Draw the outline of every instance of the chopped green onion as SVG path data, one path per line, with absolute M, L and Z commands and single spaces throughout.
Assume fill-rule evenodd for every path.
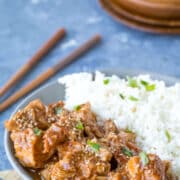
M 123 147 L 122 150 L 123 154 L 129 157 L 132 157 L 133 156 L 133 152 L 128 149 L 129 148 Z
M 131 96 L 130 95 L 129 100 L 134 101 L 138 101 L 139 99 L 133 96 Z
M 155 84 L 151 84 L 151 85 L 146 86 L 146 91 L 152 91 L 156 89 L 156 85 Z
M 146 81 L 142 80 L 140 81 L 143 86 L 145 87 L 146 91 L 151 91 L 155 90 L 156 86 L 155 84 L 150 84 Z
M 75 107 L 74 105 L 74 110 L 78 111 L 79 109 L 80 111 L 81 107 L 80 105 L 76 105 Z
M 125 99 L 125 96 L 124 95 L 120 93 L 119 96 L 122 98 L 120 99 Z
M 147 165 L 149 162 L 148 156 L 145 152 L 141 152 L 139 155 L 141 162 L 143 166 Z
M 55 110 L 56 115 L 57 114 L 61 114 L 62 110 L 62 108 L 60 107 L 56 107 Z
M 79 119 L 78 122 L 75 127 L 77 128 L 75 129 L 83 130 L 84 128 L 83 124 Z
M 146 86 L 150 84 L 146 81 L 142 80 L 140 81 L 142 85 Z
M 139 86 L 136 79 L 130 78 L 132 77 L 127 77 L 128 82 L 128 86 L 132 87 L 133 88 L 139 88 Z
M 42 131 L 37 127 L 35 127 L 34 130 L 34 134 L 38 136 L 40 136 Z
M 168 130 L 165 130 L 165 134 L 168 141 L 169 142 L 170 142 L 172 138 Z
M 98 150 L 99 152 L 100 146 L 100 145 L 96 143 L 91 141 L 92 140 L 88 140 L 87 143 L 91 148 L 93 150 L 97 152 Z
M 133 131 L 132 131 L 128 128 L 126 128 L 125 131 L 127 133 L 133 133 Z
M 109 79 L 106 79 L 102 82 L 106 85 L 109 83 Z

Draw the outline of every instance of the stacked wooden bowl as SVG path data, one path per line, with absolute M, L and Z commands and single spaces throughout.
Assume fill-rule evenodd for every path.
M 149 32 L 165 34 L 180 34 L 180 0 L 99 0 L 100 3 L 103 8 L 104 9 L 112 16 L 119 21 L 131 27 L 136 28 Z

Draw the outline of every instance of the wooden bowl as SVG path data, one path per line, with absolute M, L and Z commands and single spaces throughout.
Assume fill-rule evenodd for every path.
M 118 13 L 120 13 L 124 16 L 135 21 L 138 21 L 142 23 L 149 24 L 156 26 L 160 26 L 173 27 L 180 27 L 180 19 L 164 19 L 154 18 L 146 16 L 143 16 L 127 10 L 127 9 L 120 6 L 118 6 L 112 2 L 111 3 L 109 6 L 111 6 L 112 9 Z
M 147 32 L 159 34 L 171 34 L 175 35 L 180 34 L 180 27 L 176 26 L 173 27 L 169 26 L 164 26 L 149 24 L 140 22 L 131 18 L 127 17 L 128 16 L 123 13 L 125 13 L 125 9 L 124 12 L 120 11 L 115 11 L 112 6 L 112 4 L 110 0 L 99 0 L 100 4 L 105 11 L 115 19 L 119 22 L 120 22 L 132 28 L 133 28 Z M 129 13 L 127 10 L 126 13 Z M 133 14 L 132 15 L 133 17 Z
M 129 11 L 133 13 L 139 14 L 142 16 L 146 16 L 154 18 L 167 19 L 175 19 L 180 18 L 180 0 L 110 0 L 111 2 L 117 6 L 119 6 L 123 7 Z

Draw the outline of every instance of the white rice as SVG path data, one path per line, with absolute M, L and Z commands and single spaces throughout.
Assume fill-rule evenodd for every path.
M 152 80 L 149 75 L 140 75 L 133 78 L 137 80 L 140 88 L 133 88 L 129 86 L 127 81 L 116 76 L 106 77 L 101 72 L 96 72 L 95 80 L 92 80 L 92 74 L 88 73 L 81 73 L 69 75 L 59 79 L 59 82 L 65 84 L 66 88 L 66 108 L 71 109 L 76 105 L 83 103 L 90 102 L 93 111 L 102 119 L 107 119 L 112 118 L 118 127 L 125 128 L 129 128 L 137 134 L 137 143 L 143 150 L 149 153 L 154 153 L 160 156 L 163 160 L 167 160 L 171 161 L 173 170 L 178 177 L 180 177 L 180 84 L 176 84 L 168 88 L 163 81 Z M 151 91 L 146 91 L 145 87 L 139 81 L 144 80 L 152 84 L 156 84 L 155 90 Z M 131 96 L 136 97 L 139 101 L 133 101 L 128 98 Z M 167 130 L 171 136 L 170 143 L 168 140 L 166 133 Z M 109 78 L 109 83 L 104 85 L 103 81 Z M 120 93 L 126 97 L 123 100 L 119 95 Z

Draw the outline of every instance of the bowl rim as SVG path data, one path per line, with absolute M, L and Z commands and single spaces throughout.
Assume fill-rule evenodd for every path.
M 4 146 L 7 157 L 11 165 L 14 169 L 20 176 L 21 177 L 25 180 L 32 180 L 32 177 L 30 177 L 26 170 L 25 170 L 19 162 L 17 158 L 15 156 L 11 150 L 11 144 L 12 146 L 11 142 L 12 143 L 10 139 L 10 133 L 6 130 L 8 129 L 5 129 L 4 136 Z M 49 83 L 35 90 L 22 100 L 21 100 L 12 113 L 11 112 L 10 118 L 18 111 L 20 106 L 25 103 L 28 99 L 37 93 L 43 91 L 45 89 L 58 83 L 56 79 L 55 81 Z
M 108 0 L 98 0 L 99 3 L 103 10 L 112 18 L 116 21 L 130 28 L 150 33 L 164 35 L 162 34 L 171 35 L 176 35 L 180 34 L 180 27 L 178 26 L 172 27 L 160 26 L 144 23 L 137 21 L 133 19 L 127 18 L 129 17 L 124 16 L 122 12 L 118 12 L 113 9 L 111 3 L 110 5 Z
M 153 4 L 153 1 L 145 0 L 147 1 L 143 0 L 127 0 L 127 3 L 132 3 L 140 6 L 144 6 L 149 8 L 158 9 L 166 10 L 164 9 L 168 10 L 166 9 L 173 10 L 180 10 L 180 6 L 176 6 L 178 5 L 177 4 L 167 3 L 163 3 L 157 2 L 159 3 L 154 2 Z M 180 5 L 180 3 L 178 4 Z
M 180 83 L 180 79 L 176 77 L 164 75 L 156 73 L 154 73 L 149 71 L 137 70 L 123 69 L 120 68 L 116 69 L 104 69 L 97 70 L 105 74 L 110 75 L 116 75 L 122 78 L 124 78 L 129 75 L 130 76 L 136 76 L 142 74 L 149 74 L 153 79 L 162 80 L 166 83 L 172 84 L 179 83 Z M 14 169 L 20 176 L 22 178 L 25 180 L 32 180 L 32 178 L 28 173 L 22 166 L 16 158 L 12 151 L 11 150 L 11 145 L 10 134 L 5 128 L 4 137 L 4 145 L 6 154 L 8 159 L 10 163 Z M 35 90 L 22 100 L 19 103 L 11 114 L 10 118 L 11 117 L 18 111 L 20 106 L 26 102 L 34 95 L 42 91 L 47 88 L 56 84 L 63 85 L 58 82 L 58 79 L 55 80 Z M 69 73 L 67 74 L 79 73 L 84 71 L 78 71 L 80 72 L 75 72 Z M 95 71 L 87 72 L 94 74 Z
M 116 6 L 112 3 L 111 5 L 112 9 L 118 13 L 119 12 L 121 12 L 121 14 L 129 19 L 133 19 L 131 20 L 139 22 L 141 23 L 150 25 L 155 26 L 169 27 L 170 28 L 176 27 L 180 27 L 180 20 L 176 19 L 165 19 L 155 18 L 148 16 L 144 16 L 141 14 L 137 12 L 132 13 L 132 12 L 127 9 L 122 6 Z

